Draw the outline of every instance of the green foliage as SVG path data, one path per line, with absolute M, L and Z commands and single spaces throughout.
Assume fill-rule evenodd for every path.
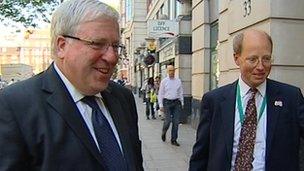
M 0 5 L 0 21 L 6 25 L 13 25 L 17 23 L 20 23 L 24 25 L 22 26 L 29 27 L 36 27 L 40 24 L 44 22 L 49 23 L 51 14 L 54 10 L 59 4 L 63 0 L 3 0 L 3 1 Z

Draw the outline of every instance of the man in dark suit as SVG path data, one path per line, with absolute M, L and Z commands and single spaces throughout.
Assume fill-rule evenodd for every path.
M 240 170 L 244 171 L 255 170 L 299 170 L 299 145 L 300 139 L 304 134 L 304 101 L 303 96 L 299 88 L 272 80 L 267 79 L 271 69 L 272 57 L 272 42 L 271 38 L 267 33 L 256 30 L 249 30 L 236 36 L 233 43 L 234 55 L 234 59 L 236 63 L 240 68 L 240 75 L 238 80 L 233 83 L 206 93 L 202 98 L 201 109 L 201 118 L 197 133 L 197 140 L 193 148 L 193 153 L 191 157 L 189 170 L 193 171 L 197 170 L 220 171 Z
M 118 13 L 112 8 L 96 0 L 71 0 L 63 2 L 53 15 L 51 31 L 52 45 L 52 55 L 54 62 L 47 70 L 25 81 L 19 82 L 4 89 L 0 94 L 0 170 L 41 170 L 46 171 L 65 170 L 93 171 L 102 170 L 143 170 L 142 161 L 141 144 L 138 133 L 138 118 L 134 98 L 130 91 L 113 82 L 109 82 L 111 76 L 118 61 L 119 51 L 119 38 Z

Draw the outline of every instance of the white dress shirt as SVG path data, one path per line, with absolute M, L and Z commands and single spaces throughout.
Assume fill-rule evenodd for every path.
M 158 99 L 159 107 L 163 107 L 163 99 L 165 98 L 170 100 L 179 99 L 181 102 L 182 106 L 184 105 L 183 94 L 182 82 L 181 81 L 179 78 L 174 78 L 166 77 L 161 81 L 159 90 L 158 95 Z
M 99 150 L 99 146 L 95 135 L 93 126 L 91 118 L 92 118 L 92 109 L 90 106 L 80 100 L 86 95 L 81 94 L 72 84 L 63 74 L 60 70 L 56 65 L 54 62 L 54 67 L 56 71 L 57 72 L 64 83 L 76 105 L 90 132 L 94 140 L 96 145 Z M 95 95 L 95 98 L 102 112 L 106 118 L 110 125 L 113 131 L 122 152 L 122 148 L 119 136 L 117 130 L 115 126 L 112 118 L 104 104 L 100 93 L 99 93 Z
M 253 167 L 253 171 L 264 171 L 265 169 L 265 165 L 266 143 L 266 133 L 267 115 L 266 117 L 267 111 L 267 103 L 260 119 L 257 124 L 256 140 L 255 141 L 254 151 L 253 158 L 254 156 Z M 240 135 L 242 124 L 241 126 L 239 111 L 237 105 L 237 99 L 236 97 L 235 115 L 234 130 L 233 149 L 231 165 L 231 170 L 234 170 L 234 166 L 239 142 Z M 240 87 L 240 92 L 244 115 L 246 109 L 247 103 L 250 98 L 251 94 L 249 91 L 250 87 L 239 77 L 239 81 L 238 83 Z M 265 80 L 262 84 L 257 87 L 256 87 L 258 91 L 255 97 L 257 112 L 257 118 L 259 118 L 259 116 L 263 99 L 265 97 L 266 93 L 266 82 Z

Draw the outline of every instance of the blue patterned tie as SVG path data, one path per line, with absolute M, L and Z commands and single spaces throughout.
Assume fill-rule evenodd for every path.
M 80 101 L 82 101 L 88 105 L 92 108 L 92 122 L 96 138 L 98 142 L 100 153 L 106 167 L 106 170 L 113 171 L 127 170 L 126 162 L 125 162 L 124 158 L 114 134 L 112 129 L 108 121 L 105 116 L 104 116 L 97 103 L 94 96 L 86 96 Z

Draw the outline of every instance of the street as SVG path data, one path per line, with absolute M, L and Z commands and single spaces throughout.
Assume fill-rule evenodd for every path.
M 139 99 L 136 93 L 135 96 L 139 118 L 139 126 L 140 138 L 142 142 L 142 146 L 143 158 L 144 161 L 143 166 L 146 171 L 184 171 L 188 170 L 189 159 L 192 151 L 192 147 L 195 141 L 196 132 L 193 128 L 186 124 L 182 124 L 179 126 L 178 137 L 177 141 L 181 144 L 179 147 L 171 145 L 170 141 L 171 129 L 168 130 L 167 135 L 166 142 L 162 142 L 161 137 L 161 132 L 163 121 L 157 116 L 157 120 L 146 120 L 145 111 L 145 106 L 140 97 Z

